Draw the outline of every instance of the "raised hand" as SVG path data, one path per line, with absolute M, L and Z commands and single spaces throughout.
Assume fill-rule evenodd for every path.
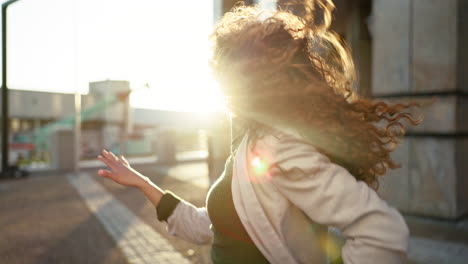
M 122 156 L 118 157 L 111 152 L 103 150 L 101 155 L 97 158 L 107 165 L 111 169 L 109 170 L 101 169 L 98 171 L 98 175 L 112 180 L 115 182 L 125 186 L 137 187 L 139 188 L 143 186 L 147 182 L 147 178 L 135 170 L 131 167 L 126 159 Z

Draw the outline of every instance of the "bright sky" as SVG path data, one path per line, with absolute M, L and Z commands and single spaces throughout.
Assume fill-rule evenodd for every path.
M 208 64 L 209 50 L 208 37 L 213 27 L 213 0 L 181 0 L 175 1 L 157 0 L 22 0 L 10 6 L 8 11 L 9 31 L 9 61 L 8 86 L 12 89 L 51 91 L 72 93 L 76 91 L 87 93 L 89 82 L 109 79 L 130 81 L 132 89 L 140 88 L 148 81 L 150 89 L 136 92 L 132 95 L 131 104 L 138 107 L 190 111 L 211 111 L 222 107 L 221 95 L 210 75 Z

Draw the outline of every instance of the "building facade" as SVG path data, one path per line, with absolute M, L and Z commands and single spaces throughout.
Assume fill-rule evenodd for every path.
M 113 100 L 116 96 L 124 94 L 130 90 L 129 83 L 125 81 L 106 80 L 90 83 L 89 93 L 81 96 L 81 121 L 80 159 L 94 159 L 103 148 L 111 150 L 115 153 L 120 153 L 122 144 L 125 144 L 125 154 L 131 156 L 156 155 L 159 149 L 165 149 L 172 148 L 174 152 L 206 149 L 206 142 L 202 142 L 203 131 L 211 127 L 211 117 L 199 114 L 135 108 L 127 106 L 128 100 Z M 73 151 L 72 147 L 74 119 L 74 94 L 55 93 L 20 90 L 9 90 L 10 106 L 10 164 L 29 161 L 37 161 L 46 167 L 53 169 L 61 166 L 59 160 L 66 160 L 67 167 L 74 162 L 72 158 L 63 155 L 72 155 Z M 129 107 L 128 116 L 125 118 L 125 107 Z M 172 140 L 163 137 L 170 132 Z M 124 125 L 128 119 L 129 126 Z
M 466 49 L 468 38 L 468 2 L 463 0 L 374 0 L 372 9 L 374 24 L 372 50 L 372 96 L 386 99 L 390 101 L 399 100 L 430 102 L 435 99 L 431 105 L 423 107 L 424 119 L 422 124 L 409 130 L 400 148 L 393 155 L 403 167 L 385 176 L 382 194 L 405 213 L 452 219 L 456 219 L 468 213 L 468 162 L 468 89 L 467 68 L 468 58 Z

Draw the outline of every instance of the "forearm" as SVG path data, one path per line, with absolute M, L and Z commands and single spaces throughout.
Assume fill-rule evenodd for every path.
M 155 184 L 148 178 L 146 176 L 146 180 L 138 187 L 143 193 L 150 202 L 156 207 L 158 207 L 159 203 L 165 192 Z

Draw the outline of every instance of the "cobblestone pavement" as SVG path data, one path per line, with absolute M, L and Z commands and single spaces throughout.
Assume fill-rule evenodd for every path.
M 71 174 L 68 175 L 69 180 L 78 191 L 89 208 L 97 217 L 126 256 L 130 263 L 140 264 L 161 263 L 167 263 L 182 264 L 190 262 L 171 246 L 166 239 L 165 239 L 123 205 L 91 177 L 85 173 L 81 173 L 77 175 Z
M 169 234 L 166 229 L 166 224 L 157 220 L 154 206 L 136 189 L 123 187 L 107 179 L 97 176 L 95 170 L 90 173 L 94 180 L 98 182 L 109 192 L 123 205 L 124 205 L 143 221 L 150 226 L 169 242 L 175 249 L 194 264 L 201 264 L 210 263 L 210 245 L 196 245 L 185 241 Z M 181 197 L 197 206 L 204 206 L 207 190 L 207 188 L 201 188 L 192 184 L 188 181 L 182 181 L 175 178 L 162 175 L 152 167 L 138 167 L 138 171 L 151 178 L 157 184 L 164 189 L 170 190 L 181 196 Z

